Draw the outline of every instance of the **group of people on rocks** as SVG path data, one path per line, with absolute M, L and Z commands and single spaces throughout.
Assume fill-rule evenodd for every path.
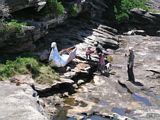
M 113 59 L 109 54 L 107 51 L 108 50 L 105 50 L 99 42 L 95 42 L 94 45 L 96 48 L 95 52 L 92 50 L 90 46 L 88 47 L 87 48 L 85 52 L 86 56 L 86 60 L 89 61 L 91 61 L 91 55 L 92 53 L 96 53 L 98 56 L 99 61 L 98 62 L 98 68 L 97 70 L 102 74 L 106 72 L 106 68 L 108 73 L 109 72 L 108 70 L 110 69 L 107 69 L 111 67 L 111 63 Z M 134 61 L 135 56 L 134 54 L 133 47 L 129 47 L 129 54 L 124 56 L 128 56 L 127 72 L 128 74 L 128 80 L 134 83 L 135 83 L 135 79 L 133 71 Z M 76 47 L 70 47 L 72 48 L 68 48 L 66 51 L 66 49 L 63 51 L 59 53 L 61 54 L 63 53 L 64 55 L 64 52 L 68 52 Z M 53 55 L 52 56 L 53 51 L 51 51 L 50 56 L 55 57 L 53 59 L 53 61 L 56 57 L 57 62 L 60 62 L 58 58 L 59 57 L 57 57 Z M 75 52 L 72 56 L 72 59 L 69 60 L 72 60 L 75 56 Z M 58 55 L 58 51 L 57 48 L 55 49 L 57 52 L 56 54 Z M 53 49 L 53 47 L 55 46 L 51 45 L 52 49 Z M 54 44 L 56 43 L 54 42 L 53 42 Z M 52 57 L 48 57 L 50 58 Z
M 108 59 L 109 55 L 105 49 L 101 46 L 99 42 L 95 42 L 97 43 L 94 43 L 94 45 L 96 48 L 96 54 L 99 56 L 98 69 L 99 72 L 104 73 L 104 72 L 106 68 L 105 66 L 108 64 L 108 65 L 112 65 L 110 63 L 112 60 L 112 56 L 110 61 L 108 61 L 107 57 Z M 134 83 L 135 81 L 134 73 L 133 72 L 134 61 L 135 55 L 134 57 L 133 47 L 129 47 L 128 62 L 127 66 L 128 80 Z M 88 48 L 87 46 L 86 53 L 86 60 L 91 60 L 91 54 L 95 52 L 92 50 L 91 49 L 90 45 Z
M 108 54 L 106 50 L 98 43 L 100 42 L 95 42 L 94 45 L 96 48 L 96 54 L 99 56 L 98 69 L 99 72 L 104 73 L 104 72 L 106 68 L 105 67 L 107 63 L 109 63 L 108 59 L 107 61 Z M 91 60 L 91 54 L 95 52 L 92 50 L 91 51 L 91 47 L 87 47 L 86 52 L 86 60 Z

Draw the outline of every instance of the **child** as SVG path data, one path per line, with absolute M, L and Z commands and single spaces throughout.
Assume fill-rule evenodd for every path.
M 86 60 L 91 60 L 91 54 L 95 52 L 91 50 L 91 47 L 88 47 L 86 50 Z

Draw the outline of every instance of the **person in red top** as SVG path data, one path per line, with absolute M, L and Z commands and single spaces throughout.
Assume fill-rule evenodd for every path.
M 91 47 L 88 47 L 86 50 L 86 60 L 91 60 L 91 54 L 95 52 L 91 50 Z

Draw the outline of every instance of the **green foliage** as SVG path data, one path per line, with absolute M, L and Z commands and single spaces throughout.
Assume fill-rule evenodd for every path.
M 58 0 L 49 0 L 48 3 L 49 1 L 49 6 L 50 4 L 52 8 L 52 5 L 57 15 L 63 15 L 65 11 L 65 9 L 61 2 L 58 2 Z
M 41 14 L 41 16 L 45 17 L 43 16 L 48 17 L 53 17 L 54 14 L 52 13 L 55 13 L 55 15 L 64 15 L 65 11 L 66 11 L 72 16 L 76 16 L 78 14 L 79 10 L 79 9 L 76 3 L 74 2 L 70 3 L 66 1 L 61 2 L 63 1 L 61 0 L 48 0 L 47 5 L 48 6 L 44 7 L 39 13 Z
M 141 8 L 145 10 L 149 10 L 148 9 L 145 5 L 145 2 L 148 0 L 117 0 L 115 7 L 115 10 L 114 10 L 116 14 L 116 19 L 118 22 L 122 22 L 127 19 L 129 18 L 130 10 L 134 8 Z
M 7 60 L 5 64 L 0 64 L 0 70 L 1 80 L 8 79 L 8 78 L 13 76 L 17 74 L 32 74 L 32 75 L 38 83 L 52 83 L 54 79 L 55 80 L 58 80 L 59 78 L 59 74 L 54 71 L 51 67 L 44 65 L 42 65 L 42 64 L 38 62 L 38 60 L 33 57 L 19 57 L 15 60 L 13 61 Z
M 76 16 L 77 15 L 79 10 L 77 4 L 73 4 L 70 8 L 70 13 L 72 16 Z
M 22 26 L 26 26 L 27 24 L 23 22 L 19 22 L 16 20 L 12 20 L 9 22 L 5 22 L 3 26 L 3 27 L 0 32 L 4 33 L 7 32 L 14 32 L 21 33 L 22 31 Z
M 9 60 L 5 63 L 7 64 L 0 64 L 0 73 L 2 77 L 6 77 L 7 78 L 19 73 L 24 73 L 22 74 L 28 73 L 30 72 L 26 69 L 26 65 L 29 64 L 33 64 L 33 66 L 35 69 L 38 65 L 37 61 L 31 58 L 18 58 L 14 61 L 9 61 Z
M 31 58 L 19 58 L 21 57 L 18 58 L 14 61 L 7 60 L 5 64 L 0 64 L 0 72 L 1 76 L 7 78 L 12 76 L 16 74 L 24 74 L 29 73 L 29 72 L 26 67 L 27 64 L 32 64 L 34 69 L 37 69 L 38 65 L 38 63 L 35 59 Z

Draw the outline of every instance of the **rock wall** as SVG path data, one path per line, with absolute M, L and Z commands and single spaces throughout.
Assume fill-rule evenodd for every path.
M 0 16 L 6 15 L 13 12 L 21 10 L 25 8 L 32 7 L 33 6 L 37 6 L 38 8 L 38 3 L 47 1 L 45 0 L 1 0 L 0 3 Z
M 160 5 L 160 1 L 158 0 L 149 0 L 146 2 L 146 6 L 150 7 L 147 9 L 149 10 L 144 10 L 139 8 L 135 8 L 131 10 L 130 11 L 130 16 L 128 21 L 124 21 L 124 23 L 123 23 L 119 26 L 118 27 L 119 32 L 124 32 L 133 30 L 137 31 L 141 30 L 145 31 L 142 33 L 137 33 L 142 35 L 144 35 L 145 32 L 145 36 L 146 35 L 157 36 L 159 36 L 160 24 L 160 9 L 159 11 Z
M 1 38 L 0 39 L 0 47 L 1 53 L 15 53 L 25 51 L 33 51 L 35 49 L 35 45 L 32 43 L 34 42 L 41 38 L 42 37 L 47 34 L 47 31 L 43 30 L 39 25 L 39 27 L 31 26 L 24 26 L 22 27 L 23 31 L 22 33 L 10 32 L 0 33 Z
M 67 18 L 72 17 L 66 13 L 64 15 L 55 17 L 54 18 L 44 19 L 39 19 L 40 21 L 33 20 L 29 18 L 28 19 L 24 18 L 20 18 L 21 22 L 22 21 L 29 23 L 30 25 L 26 31 L 25 30 L 25 34 L 21 34 L 21 35 L 13 33 L 7 33 L 3 34 L 0 40 L 0 47 L 1 53 L 14 53 L 26 51 L 31 51 L 35 49 L 35 45 L 33 43 L 42 38 L 47 34 L 48 28 L 54 28 L 59 24 L 63 23 Z M 107 23 L 107 16 L 108 18 L 108 19 L 112 19 L 113 10 L 114 8 L 113 7 L 114 1 L 108 0 L 109 1 L 101 0 L 102 1 L 96 0 L 82 0 L 80 1 L 82 2 L 78 3 L 74 1 L 77 5 L 78 4 L 79 12 L 83 12 L 84 14 L 84 16 L 80 16 L 82 17 L 86 17 L 85 15 L 87 15 L 89 19 L 96 20 L 94 21 L 98 21 L 101 23 Z M 0 16 L 2 16 L 2 15 L 7 18 L 10 17 L 15 17 L 11 15 L 18 11 L 21 11 L 25 9 L 30 9 L 37 8 L 39 3 L 41 2 L 45 2 L 45 0 L 23 0 L 19 1 L 11 0 L 4 0 L 0 2 Z M 45 26 L 45 29 L 41 28 L 41 24 L 44 28 Z M 84 13 L 89 13 L 88 15 Z M 7 49 L 10 48 L 11 50 Z M 15 18 L 18 19 L 20 19 L 19 18 Z M 107 10 L 107 15 L 106 13 Z
M 85 7 L 90 13 L 91 16 L 90 17 L 95 20 L 103 23 L 107 23 L 110 22 L 111 24 L 113 19 L 114 21 L 114 8 L 115 0 L 86 0 L 85 4 L 83 5 L 87 6 L 87 8 Z
M 30 25 L 28 26 L 23 26 L 21 31 L 22 31 L 21 33 L 14 31 L 2 32 L 2 31 L 0 32 L 1 36 L 0 41 L 0 47 L 1 53 L 15 53 L 25 51 L 30 51 L 34 50 L 35 46 L 33 45 L 33 41 L 34 42 L 42 37 L 47 33 L 46 29 L 43 29 L 42 26 L 43 22 L 37 22 L 30 20 L 20 20 L 21 22 L 25 22 Z M 12 15 L 12 13 L 23 10 L 24 9 L 32 7 L 38 8 L 40 4 L 41 3 L 46 1 L 44 0 L 1 0 L 0 5 L 0 15 L 2 18 L 0 22 L 0 28 L 3 29 L 4 27 L 5 22 L 4 19 L 15 19 Z
M 21 16 L 14 18 L 15 15 L 13 14 L 16 12 L 23 11 L 24 9 L 28 9 L 28 10 L 32 9 L 38 16 L 38 11 L 36 11 L 40 4 L 41 3 L 45 3 L 45 0 L 20 0 L 22 1 L 16 0 L 18 1 L 12 0 L 4 0 L 0 2 L 0 17 L 1 15 L 3 19 L 1 19 L 0 24 L 0 28 L 3 28 L 5 23 L 3 20 L 4 19 L 18 19 L 19 21 L 27 23 L 28 26 L 22 27 L 23 33 L 10 32 L 6 32 L 4 33 L 0 31 L 1 36 L 0 41 L 0 47 L 1 53 L 14 53 L 26 51 L 32 51 L 35 49 L 35 45 L 33 43 L 43 37 L 47 34 L 48 28 L 53 27 L 54 27 L 58 24 L 62 23 L 66 18 L 68 18 L 67 14 L 65 14 L 61 16 L 55 16 L 51 18 L 47 19 L 39 19 L 38 21 L 34 19 L 30 18 L 24 18 Z M 30 13 L 26 13 L 26 17 L 27 15 L 28 14 L 32 14 L 32 10 Z M 25 13 L 23 13 L 23 16 L 25 16 Z M 24 31 L 23 29 L 24 27 Z
M 131 12 L 130 24 L 132 25 L 136 25 L 134 26 L 138 29 L 141 29 L 145 30 L 146 33 L 152 35 L 158 35 L 158 30 L 160 30 L 160 13 L 148 12 L 144 10 L 140 9 L 132 9 Z

